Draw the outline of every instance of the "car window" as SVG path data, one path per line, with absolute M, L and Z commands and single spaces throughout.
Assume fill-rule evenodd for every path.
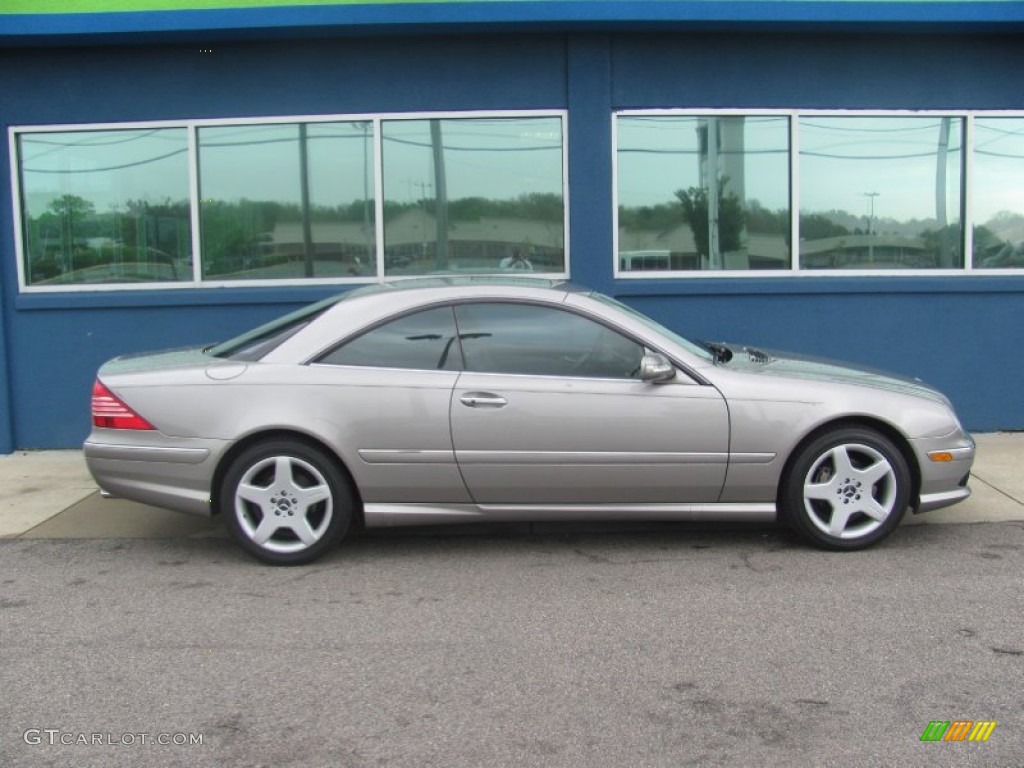
M 658 322 L 623 303 L 606 295 L 596 292 L 591 292 L 590 297 L 607 305 L 616 308 L 660 334 L 667 337 L 686 349 L 690 353 L 704 360 L 712 361 L 716 358 L 705 348 L 686 338 L 681 336 Z
M 341 345 L 316 361 L 324 364 L 369 367 L 456 371 L 462 369 L 462 355 L 456 336 L 455 326 L 451 306 L 430 309 L 403 316 L 380 325 Z
M 510 303 L 475 303 L 456 305 L 455 310 L 467 370 L 482 372 L 556 376 L 614 378 L 638 378 L 644 349 L 642 345 L 601 324 L 566 310 L 537 305 Z
M 306 306 L 227 341 L 202 350 L 213 357 L 247 361 L 257 361 L 302 329 L 340 300 L 335 296 Z

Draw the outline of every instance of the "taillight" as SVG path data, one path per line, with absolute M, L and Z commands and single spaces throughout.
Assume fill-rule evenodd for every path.
M 97 427 L 116 429 L 143 430 L 151 430 L 155 429 L 150 423 L 136 413 L 117 397 L 101 382 L 97 379 L 94 384 L 92 392 L 91 409 L 93 425 Z

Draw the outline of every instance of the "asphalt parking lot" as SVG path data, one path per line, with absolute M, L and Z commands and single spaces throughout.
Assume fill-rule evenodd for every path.
M 77 500 L 51 498 L 49 508 L 64 507 L 0 543 L 0 642 L 4 660 L 0 668 L 0 765 L 27 766 L 731 766 L 1024 766 L 1024 652 L 1022 574 L 1024 535 L 1019 489 L 998 478 L 1015 474 L 1014 436 L 983 436 L 974 498 L 960 507 L 923 516 L 960 514 L 991 518 L 964 524 L 911 521 L 875 550 L 846 554 L 816 552 L 774 526 L 564 525 L 392 531 L 354 536 L 313 566 L 271 569 L 247 558 L 209 522 L 98 499 L 84 481 Z M 996 722 L 987 742 L 921 742 L 930 722 Z M 47 493 L 41 481 L 19 498 Z
M 777 529 L 754 527 L 726 530 L 684 525 L 640 530 L 493 531 L 476 535 L 415 535 L 399 532 L 355 537 L 312 566 L 273 569 L 251 561 L 226 539 L 19 539 L 0 542 L 3 563 L 0 764 L 15 766 L 610 766 L 1024 766 L 1022 599 L 1019 579 L 1024 558 L 1024 522 L 904 527 L 877 549 L 846 555 L 811 550 Z M 996 727 L 985 743 L 923 743 L 920 738 L 931 721 L 995 721 Z M 142 744 L 161 735 L 202 739 L 202 744 Z

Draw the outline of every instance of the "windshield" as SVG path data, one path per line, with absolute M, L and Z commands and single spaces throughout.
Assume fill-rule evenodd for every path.
M 714 361 L 715 357 L 709 350 L 679 335 L 656 321 L 621 302 L 615 299 L 600 293 L 596 292 L 590 294 L 591 297 L 623 312 L 651 329 L 668 338 L 702 360 Z

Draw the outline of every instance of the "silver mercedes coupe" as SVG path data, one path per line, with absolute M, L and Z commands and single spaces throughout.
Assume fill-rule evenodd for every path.
M 336 545 L 350 527 L 481 521 L 560 521 L 586 519 L 759 521 L 781 519 L 813 545 L 848 551 L 878 543 L 898 525 L 908 508 L 919 513 L 965 500 L 975 447 L 945 396 L 921 382 L 834 363 L 739 346 L 689 341 L 609 297 L 563 282 L 521 278 L 436 277 L 380 284 L 319 302 L 217 346 L 121 357 L 102 365 L 92 393 L 92 431 L 83 447 L 88 466 L 104 494 L 198 515 L 222 515 L 233 538 L 253 556 L 273 564 L 309 563 Z

